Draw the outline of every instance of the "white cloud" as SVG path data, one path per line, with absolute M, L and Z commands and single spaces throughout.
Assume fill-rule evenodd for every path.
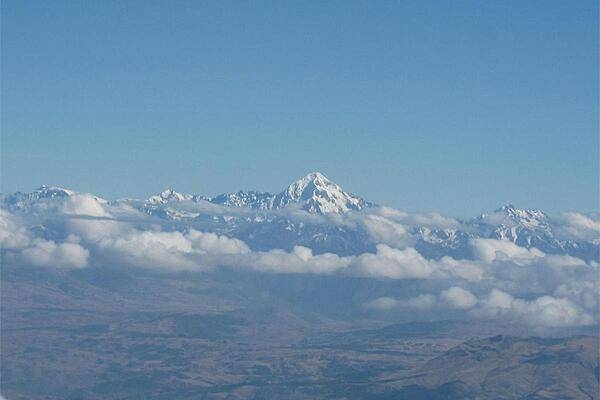
M 595 243 L 600 243 L 600 220 L 578 213 L 571 212 L 563 214 L 558 220 L 561 223 L 558 227 L 557 234 L 565 238 L 577 239 L 589 241 Z
M 399 307 L 400 301 L 390 297 L 381 297 L 369 302 L 364 307 L 374 309 L 381 310 L 391 310 Z
M 388 207 L 378 207 L 368 211 L 371 213 L 405 225 L 415 225 L 429 227 L 433 227 L 442 229 L 449 228 L 449 229 L 458 228 L 461 224 L 457 220 L 443 216 L 439 213 L 417 214 L 410 214 Z
M 0 248 L 12 250 L 22 249 L 28 246 L 30 242 L 30 234 L 19 219 L 7 211 L 0 209 Z
M 352 272 L 357 275 L 361 276 L 382 277 L 396 279 L 421 278 L 426 278 L 432 275 L 434 271 L 432 264 L 413 248 L 409 248 L 401 250 L 393 248 L 383 244 L 377 245 L 377 250 L 376 254 L 366 253 L 355 258 L 351 266 Z
M 85 267 L 88 263 L 89 251 L 78 244 L 69 242 L 63 243 L 57 243 L 51 240 L 35 239 L 31 246 L 21 251 L 20 256 L 24 263 L 34 266 L 43 267 L 51 267 L 80 268 Z
M 506 292 L 495 288 L 480 300 L 470 291 L 457 286 L 453 286 L 440 292 L 438 296 L 423 294 L 406 299 L 399 299 L 391 297 L 381 297 L 365 304 L 365 308 L 383 311 L 396 311 L 405 312 L 401 310 L 441 312 L 448 308 L 466 312 L 465 316 L 472 318 L 501 318 L 527 325 L 541 328 L 583 326 L 597 323 L 597 310 L 598 304 L 597 291 L 591 291 L 589 286 L 584 291 L 590 302 L 587 309 L 571 299 L 559 296 L 558 292 L 562 292 L 563 295 L 574 295 L 564 288 L 558 291 L 556 296 L 544 295 L 529 299 L 517 298 Z
M 214 233 L 205 233 L 193 229 L 185 236 L 191 243 L 194 250 L 207 253 L 220 254 L 232 254 L 249 253 L 250 251 L 249 247 L 242 241 L 224 236 L 220 236 Z
M 437 299 L 434 295 L 428 294 L 423 294 L 406 299 L 397 299 L 390 297 L 381 297 L 365 304 L 366 308 L 388 311 L 395 309 L 424 310 L 428 310 L 434 308 L 437 304 Z
M 461 310 L 468 310 L 474 307 L 478 301 L 476 297 L 469 291 L 459 287 L 454 286 L 440 292 L 438 296 L 430 294 L 422 294 L 405 299 L 398 299 L 390 297 L 384 297 L 378 298 L 366 304 L 367 308 L 382 310 L 407 309 L 410 310 L 421 310 L 444 309 L 451 308 Z
M 455 286 L 440 292 L 440 299 L 452 308 L 465 310 L 471 308 L 475 306 L 478 300 L 471 292 L 460 287 Z
M 265 252 L 254 252 L 244 253 L 235 257 L 224 257 L 221 265 L 242 268 L 249 268 L 264 272 L 279 273 L 302 273 L 325 274 L 331 274 L 345 268 L 349 265 L 351 257 L 343 257 L 330 253 L 314 255 L 311 249 L 301 246 L 295 246 L 291 252 L 287 252 L 282 250 L 272 250 Z
M 98 244 L 104 256 L 112 260 L 128 265 L 140 267 L 157 268 L 163 267 L 170 268 L 182 268 L 189 269 L 194 267 L 194 263 L 186 257 L 186 253 L 191 253 L 192 249 L 191 242 L 178 232 L 133 231 L 122 236 L 112 237 L 106 237 L 100 240 Z
M 222 255 L 241 254 L 249 252 L 249 248 L 241 241 L 212 233 L 207 233 L 191 230 L 186 234 L 176 231 L 169 232 L 132 230 L 124 234 L 114 237 L 108 236 L 99 240 L 97 244 L 103 255 L 114 261 L 127 265 L 139 267 L 157 268 L 164 267 L 174 269 L 202 269 L 211 268 L 219 263 L 218 256 Z
M 470 243 L 476 258 L 485 262 L 490 263 L 497 261 L 509 261 L 518 264 L 529 264 L 533 259 L 544 257 L 544 253 L 535 248 L 528 249 L 517 245 L 507 240 L 485 239 L 478 238 L 480 239 L 472 239 Z
M 593 276 L 589 279 L 572 279 L 558 286 L 552 295 L 558 297 L 571 299 L 574 302 L 593 314 L 598 314 L 600 310 L 600 298 L 598 294 L 600 293 L 600 281 L 596 272 L 595 277 Z
M 78 235 L 88 242 L 96 242 L 107 237 L 112 238 L 124 235 L 132 230 L 132 227 L 127 223 L 115 220 L 107 219 L 75 218 L 69 218 L 65 220 L 65 225 L 68 232 Z
M 390 245 L 396 247 L 405 247 L 409 244 L 411 240 L 406 229 L 400 224 L 389 220 L 381 216 L 373 215 L 365 215 L 361 221 L 366 231 L 376 243 L 380 243 Z
M 544 265 L 550 267 L 556 268 L 569 267 L 580 267 L 588 265 L 586 262 L 578 258 L 567 255 L 551 255 L 549 254 L 544 256 L 543 260 L 539 261 Z
M 430 294 L 422 294 L 417 296 L 410 298 L 402 302 L 401 305 L 402 307 L 407 308 L 419 310 L 424 310 L 433 308 L 435 305 L 437 300 L 435 296 Z
M 507 293 L 497 289 L 493 289 L 488 296 L 486 303 L 486 305 L 493 309 L 506 310 L 511 308 L 514 300 L 512 296 Z
M 182 269 L 207 269 L 221 264 L 220 258 L 227 261 L 224 256 L 249 253 L 250 249 L 243 241 L 212 233 L 205 233 L 192 229 L 186 233 L 175 231 L 164 232 L 159 230 L 137 230 L 129 227 L 125 229 L 109 225 L 110 229 L 101 229 L 106 227 L 103 223 L 112 221 L 94 221 L 90 223 L 86 222 L 85 227 L 100 231 L 93 243 L 101 257 L 105 258 L 113 262 L 136 267 Z
M 99 217 L 110 217 L 111 215 L 105 210 L 104 206 L 106 203 L 105 201 L 89 194 L 73 194 L 72 196 L 66 197 L 62 205 L 61 210 L 64 214 L 81 215 Z
M 70 237 L 68 242 L 62 243 L 58 243 L 54 241 L 37 238 L 24 226 L 24 222 L 17 217 L 5 210 L 0 209 L 0 246 L 2 250 L 8 252 L 6 260 L 32 266 L 66 268 L 80 268 L 85 267 L 88 263 L 89 251 L 77 243 L 78 238 L 74 236 Z
M 439 261 L 435 262 L 437 275 L 439 276 L 448 278 L 453 277 L 463 279 L 470 282 L 476 282 L 481 280 L 484 278 L 485 270 L 481 263 L 476 262 L 469 260 L 456 260 L 448 256 L 444 256 Z
M 278 216 L 292 217 L 295 212 L 302 216 L 298 223 L 333 224 L 337 226 L 364 229 L 377 244 L 375 253 L 365 253 L 353 256 L 341 256 L 331 253 L 315 254 L 308 247 L 298 246 L 289 251 L 278 249 L 254 251 L 243 241 L 225 236 L 191 229 L 187 231 L 165 231 L 158 220 L 123 206 L 112 206 L 90 195 L 74 195 L 67 199 L 57 199 L 55 205 L 33 213 L 16 215 L 0 209 L 0 243 L 3 260 L 28 265 L 62 268 L 80 268 L 89 265 L 124 265 L 133 267 L 202 270 L 220 267 L 247 269 L 271 273 L 287 273 L 334 274 L 385 279 L 413 279 L 410 298 L 383 297 L 372 301 L 366 307 L 373 309 L 402 310 L 407 313 L 419 311 L 434 313 L 448 312 L 449 308 L 470 316 L 482 315 L 509 318 L 540 326 L 569 326 L 586 324 L 598 317 L 598 263 L 584 261 L 571 256 L 546 254 L 537 249 L 526 249 L 508 241 L 489 239 L 475 239 L 470 242 L 475 260 L 458 260 L 447 256 L 440 259 L 427 259 L 411 246 L 407 227 L 411 224 L 456 226 L 457 222 L 435 214 L 413 216 L 391 209 L 381 208 L 366 212 L 331 216 L 316 216 L 293 210 L 282 211 Z M 565 227 L 577 226 L 577 234 L 595 232 L 598 227 L 596 221 L 585 216 L 569 214 Z M 256 217 L 256 214 L 220 207 L 223 216 Z
M 593 316 L 586 312 L 579 306 L 566 298 L 558 298 L 550 296 L 543 296 L 530 300 L 516 298 L 505 292 L 495 289 L 493 289 L 483 303 L 482 308 L 483 312 L 489 316 L 506 316 L 510 318 L 517 319 L 527 324 L 536 326 L 549 327 L 561 327 L 593 324 L 595 322 Z

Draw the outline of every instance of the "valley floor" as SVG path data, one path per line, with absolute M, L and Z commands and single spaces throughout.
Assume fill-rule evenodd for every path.
M 406 323 L 387 323 L 300 309 L 290 298 L 282 298 L 267 287 L 243 279 L 206 274 L 175 276 L 97 271 L 75 272 L 54 272 L 2 267 L 1 393 L 7 400 L 28 399 L 318 399 L 322 398 L 343 399 L 375 398 L 386 399 L 455 399 L 461 398 L 528 399 L 598 399 L 598 337 L 593 335 L 575 335 L 563 338 L 537 338 L 524 335 L 494 336 L 501 328 L 492 325 L 470 326 L 454 321 Z

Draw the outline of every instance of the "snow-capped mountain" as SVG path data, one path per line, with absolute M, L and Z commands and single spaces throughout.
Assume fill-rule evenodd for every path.
M 43 185 L 30 193 L 24 193 L 18 192 L 11 194 L 7 196 L 7 201 L 9 197 L 12 201 L 33 201 L 42 199 L 57 198 L 63 198 L 72 196 L 77 193 L 72 190 L 56 186 L 51 186 Z
M 32 192 L 26 193 L 18 192 L 6 195 L 0 195 L 0 201 L 3 207 L 10 210 L 29 210 L 31 206 L 37 203 L 54 199 L 63 199 L 68 198 L 78 193 L 72 190 L 56 186 L 51 186 L 43 185 Z
M 233 207 L 242 207 L 257 210 L 276 210 L 294 206 L 311 213 L 320 214 L 335 213 L 340 214 L 352 211 L 358 211 L 374 205 L 361 198 L 346 192 L 338 185 L 328 179 L 322 174 L 318 172 L 313 172 L 291 184 L 279 194 L 272 194 L 267 192 L 251 191 L 239 191 L 235 193 L 226 193 L 211 197 L 178 193 L 172 189 L 168 189 L 146 200 L 145 205 L 150 206 L 162 205 L 175 202 L 188 201 L 208 201 L 215 204 Z
M 338 185 L 328 179 L 322 174 L 318 172 L 313 172 L 291 184 L 279 194 L 251 191 L 246 192 L 242 191 L 230 194 L 221 194 L 208 200 L 213 203 L 227 206 L 246 207 L 257 210 L 273 210 L 282 209 L 292 205 L 311 213 L 320 214 L 334 213 L 341 214 L 351 211 L 358 211 L 373 205 L 361 198 L 346 192 Z
M 494 227 L 494 231 L 499 239 L 505 239 L 515 241 L 518 236 L 515 231 L 525 229 L 532 231 L 543 232 L 548 232 L 550 228 L 549 222 L 549 218 L 542 210 L 522 210 L 517 208 L 511 203 L 500 208 L 489 214 L 483 214 L 476 218 L 473 222 L 480 225 Z
M 377 243 L 368 230 L 378 229 L 371 224 L 378 219 L 367 218 L 369 214 L 379 215 L 377 206 L 347 192 L 320 173 L 314 172 L 291 184 L 278 194 L 255 191 L 240 191 L 211 197 L 181 193 L 170 188 L 146 199 L 125 199 L 109 202 L 98 197 L 55 186 L 43 186 L 30 193 L 17 193 L 0 196 L 0 207 L 9 211 L 24 213 L 74 209 L 66 203 L 77 197 L 96 200 L 101 206 L 86 203 L 84 209 L 115 207 L 106 214 L 115 215 L 124 210 L 136 210 L 163 221 L 166 229 L 186 230 L 191 228 L 222 234 L 240 239 L 253 248 L 263 250 L 274 248 L 292 249 L 296 245 L 310 247 L 315 253 L 330 252 L 342 255 L 372 251 Z M 471 239 L 486 238 L 510 241 L 521 247 L 538 249 L 549 254 L 567 254 L 587 260 L 600 260 L 600 242 L 596 239 L 585 239 L 581 236 L 566 235 L 561 223 L 539 210 L 524 210 L 509 204 L 494 211 L 469 220 L 457 221 L 450 226 L 442 222 L 419 223 L 418 217 L 411 222 L 401 222 L 410 242 L 426 258 L 440 258 L 447 255 L 460 259 L 471 257 Z M 314 218 L 325 214 L 337 214 L 340 218 Z M 360 223 L 363 215 L 371 225 Z M 295 209 L 294 213 L 281 212 L 287 208 Z
M 492 238 L 503 240 L 507 240 L 524 247 L 540 247 L 546 251 L 550 248 L 560 247 L 561 243 L 555 238 L 549 218 L 543 211 L 534 209 L 530 210 L 517 209 L 513 204 L 508 204 L 488 214 L 483 214 L 471 221 L 471 223 L 481 235 Z
M 567 254 L 587 260 L 599 258 L 599 248 L 597 243 L 589 242 L 561 237 L 556 232 L 560 224 L 541 210 L 533 209 L 520 209 L 511 204 L 507 204 L 490 213 L 486 213 L 467 221 L 463 221 L 460 229 L 417 227 L 413 228 L 413 233 L 417 239 L 416 247 L 425 253 L 438 256 L 449 255 L 464 257 L 469 255 L 470 250 L 469 241 L 476 238 L 485 238 L 509 241 L 519 246 L 527 248 L 536 248 L 550 254 Z
M 345 213 L 349 211 L 358 211 L 372 205 L 361 198 L 346 192 L 338 185 L 329 180 L 322 174 L 318 172 L 313 172 L 288 186 L 284 191 L 275 196 L 273 204 L 273 208 L 283 208 L 291 204 L 300 204 L 302 209 L 312 213 L 324 214 L 327 213 Z
M 207 200 L 213 203 L 233 207 L 245 207 L 257 210 L 268 210 L 273 209 L 273 204 L 274 196 L 271 194 L 266 192 L 250 191 L 239 191 L 235 193 L 222 194 Z
M 76 192 L 72 190 L 56 186 L 49 186 L 43 185 L 33 192 L 30 197 L 32 199 L 48 198 L 61 197 L 66 197 L 74 195 Z
M 183 194 L 175 191 L 171 188 L 169 188 L 156 195 L 152 196 L 148 198 L 147 203 L 152 205 L 165 204 L 172 201 L 187 201 L 192 200 L 195 196 L 188 194 Z

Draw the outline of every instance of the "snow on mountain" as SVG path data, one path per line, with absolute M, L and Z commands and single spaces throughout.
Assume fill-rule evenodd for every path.
M 290 248 L 296 245 L 311 247 L 315 251 L 349 254 L 374 248 L 375 244 L 367 229 L 360 224 L 341 224 L 325 219 L 305 219 L 293 213 L 277 212 L 289 207 L 315 214 L 335 213 L 341 216 L 350 211 L 363 212 L 374 204 L 347 192 L 318 172 L 313 172 L 293 183 L 278 194 L 254 191 L 242 191 L 210 197 L 180 193 L 170 188 L 145 200 L 124 199 L 109 203 L 98 197 L 55 186 L 43 186 L 30 193 L 17 193 L 0 196 L 0 206 L 12 212 L 58 212 L 70 214 L 106 215 L 129 208 L 167 221 L 178 229 L 193 228 L 226 235 L 244 240 L 253 248 L 268 249 L 273 247 Z M 402 223 L 416 249 L 427 258 L 438 258 L 448 255 L 459 259 L 471 256 L 471 239 L 482 238 L 506 240 L 526 248 L 536 248 L 548 254 L 567 254 L 587 260 L 597 260 L 600 247 L 598 243 L 569 233 L 561 224 L 561 220 L 553 219 L 540 210 L 521 209 L 509 204 L 471 220 L 461 221 L 451 228 L 445 225 L 423 224 L 417 219 Z M 361 218 L 358 214 L 349 218 Z
M 29 193 L 18 192 L 8 195 L 0 195 L 0 207 L 12 212 L 17 212 L 24 214 L 41 216 L 46 215 L 53 215 L 97 217 L 112 217 L 111 213 L 109 212 L 110 204 L 107 200 L 89 193 L 79 192 L 61 187 L 44 185 Z
M 259 210 L 269 210 L 273 208 L 273 202 L 274 196 L 268 192 L 248 191 L 249 192 L 242 191 L 235 192 L 237 193 L 222 194 L 208 200 L 211 202 L 217 204 L 234 207 L 246 207 Z
M 549 218 L 543 211 L 534 209 L 530 210 L 517 209 L 513 204 L 508 204 L 500 208 L 489 214 L 483 214 L 477 218 L 479 222 L 490 225 L 519 226 L 531 229 L 547 229 L 549 226 Z
M 590 242 L 565 238 L 555 235 L 555 231 L 559 223 L 540 210 L 533 209 L 529 210 L 516 208 L 514 205 L 508 204 L 490 213 L 483 214 L 471 220 L 463 221 L 461 227 L 457 229 L 445 229 L 414 226 L 411 231 L 416 238 L 416 248 L 423 253 L 436 257 L 445 255 L 468 256 L 470 252 L 470 239 L 485 238 L 509 241 L 519 246 L 527 248 L 536 248 L 546 253 L 553 254 L 567 254 L 587 260 L 598 259 L 598 245 Z
M 62 201 L 81 194 L 73 190 L 61 187 L 43 185 L 32 192 L 28 193 L 17 192 L 12 194 L 4 195 L 4 194 L 0 196 L 0 201 L 4 207 L 10 210 L 17 210 L 26 211 L 31 209 L 35 205 L 43 202 Z M 96 200 L 104 204 L 107 203 L 105 199 L 90 195 Z
M 33 192 L 31 194 L 30 198 L 34 199 L 45 198 L 64 197 L 68 197 L 73 196 L 76 192 L 72 190 L 56 186 L 49 186 L 43 185 Z
M 231 207 L 242 207 L 257 210 L 274 210 L 281 209 L 294 205 L 306 211 L 319 214 L 334 213 L 342 214 L 351 211 L 358 211 L 373 205 L 361 198 L 346 192 L 338 185 L 332 182 L 319 172 L 313 172 L 288 186 L 285 190 L 278 194 L 255 191 L 239 191 L 235 193 L 225 193 L 212 197 L 179 193 L 170 188 L 147 199 L 144 204 L 146 209 L 155 210 L 157 206 L 166 205 L 183 201 L 208 201 L 215 204 Z
M 194 196 L 189 194 L 183 194 L 175 191 L 171 188 L 167 188 L 160 193 L 151 197 L 147 199 L 147 203 L 152 205 L 165 204 L 171 202 L 183 201 L 187 201 L 192 200 Z
M 558 242 L 554 237 L 549 217 L 542 211 L 533 209 L 529 210 L 518 209 L 511 203 L 500 208 L 489 214 L 483 214 L 472 221 L 472 225 L 476 226 L 482 235 L 493 238 L 510 241 L 514 243 L 528 247 L 532 247 L 538 244 L 542 244 L 546 248 L 548 244 L 554 247 L 559 246 Z
M 61 187 L 56 186 L 52 186 L 42 185 L 37 189 L 30 193 L 24 193 L 18 192 L 12 195 L 15 199 L 19 198 L 19 199 L 32 201 L 36 200 L 52 198 L 63 198 L 72 196 L 76 194 L 76 192 L 72 190 Z
M 282 209 L 292 205 L 298 205 L 302 209 L 311 213 L 323 214 L 330 213 L 342 214 L 353 210 L 358 211 L 373 205 L 361 198 L 346 192 L 338 185 L 332 182 L 319 172 L 313 172 L 293 183 L 280 193 L 275 195 L 269 193 L 252 191 L 245 192 L 241 191 L 230 194 L 222 194 L 208 200 L 216 204 L 238 207 L 246 207 L 259 210 L 265 210 Z
M 439 228 L 431 229 L 427 227 L 418 227 L 416 231 L 423 241 L 431 244 L 438 245 L 446 245 L 450 247 L 456 247 L 457 245 L 458 239 L 460 232 L 455 229 L 446 228 L 442 229 Z
M 288 186 L 286 189 L 275 197 L 273 207 L 276 208 L 283 208 L 291 204 L 301 204 L 301 208 L 312 213 L 324 214 L 327 213 L 345 213 L 353 210 L 358 211 L 370 206 L 370 204 L 361 198 L 346 192 L 338 185 L 329 180 L 322 174 L 318 172 L 313 172 Z

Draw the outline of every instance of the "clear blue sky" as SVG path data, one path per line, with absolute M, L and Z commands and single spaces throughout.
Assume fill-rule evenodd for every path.
M 41 184 L 57 184 L 113 198 L 127 195 L 146 196 L 168 186 L 187 192 L 208 194 L 245 189 L 276 191 L 311 170 L 320 170 L 347 189 L 368 199 L 410 211 L 438 211 L 457 216 L 471 215 L 510 202 L 522 207 L 538 207 L 554 213 L 567 210 L 592 211 L 598 208 L 598 1 L 458 1 L 454 2 L 392 1 L 265 2 L 253 1 L 42 1 L 4 0 L 2 4 L 2 192 L 29 191 Z

